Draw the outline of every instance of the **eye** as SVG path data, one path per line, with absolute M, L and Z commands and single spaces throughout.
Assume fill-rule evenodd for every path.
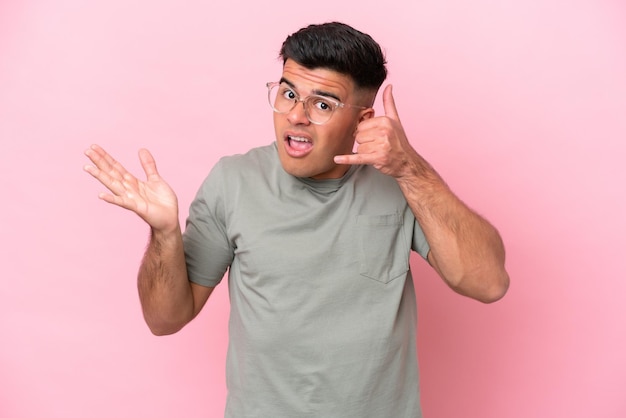
M 315 97 L 312 103 L 316 111 L 319 111 L 324 113 L 327 112 L 332 112 L 334 109 L 335 105 L 330 101 L 320 97 Z
M 295 100 L 297 97 L 296 93 L 294 91 L 287 87 L 282 87 L 281 90 L 281 96 L 285 99 L 291 101 Z

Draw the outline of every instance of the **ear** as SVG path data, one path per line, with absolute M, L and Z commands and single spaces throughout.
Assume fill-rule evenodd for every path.
M 375 115 L 375 110 L 372 108 L 366 108 L 368 109 L 361 110 L 359 116 L 359 123 L 362 122 L 367 119 L 373 118 Z

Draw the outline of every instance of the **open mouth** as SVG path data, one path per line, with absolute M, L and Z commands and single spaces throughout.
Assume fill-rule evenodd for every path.
M 285 142 L 286 146 L 286 150 L 289 155 L 295 157 L 301 157 L 307 154 L 312 150 L 313 146 L 311 139 L 303 136 L 290 135 L 286 135 Z

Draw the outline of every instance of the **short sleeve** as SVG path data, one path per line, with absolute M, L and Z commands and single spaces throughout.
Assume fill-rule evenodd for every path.
M 234 250 L 227 233 L 225 196 L 222 178 L 221 164 L 218 162 L 201 186 L 190 206 L 183 239 L 184 248 L 189 280 L 194 283 L 204 286 L 213 287 L 220 282 L 233 260 Z

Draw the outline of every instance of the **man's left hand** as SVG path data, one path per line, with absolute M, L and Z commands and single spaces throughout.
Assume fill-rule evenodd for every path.
M 367 164 L 373 166 L 384 174 L 399 178 L 409 174 L 410 168 L 410 162 L 416 152 L 411 146 L 407 138 L 399 118 L 393 97 L 391 85 L 387 85 L 383 93 L 383 104 L 385 115 L 364 120 L 358 125 L 355 133 L 356 153 L 349 155 L 340 155 L 333 157 L 336 164 Z

